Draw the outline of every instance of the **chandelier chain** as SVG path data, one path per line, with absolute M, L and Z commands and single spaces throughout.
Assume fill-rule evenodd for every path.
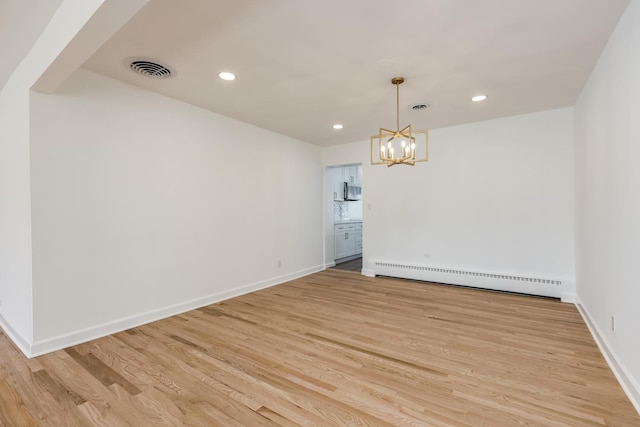
M 399 86 L 400 82 L 399 82 L 395 84 L 396 86 L 396 103 L 397 121 L 397 132 L 401 131 L 400 130 L 399 123 Z

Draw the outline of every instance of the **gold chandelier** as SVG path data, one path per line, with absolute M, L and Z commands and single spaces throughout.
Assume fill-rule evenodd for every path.
M 417 162 L 427 161 L 428 137 L 428 131 L 412 131 L 410 123 L 401 130 L 399 124 L 399 85 L 405 81 L 404 77 L 393 77 L 390 82 L 396 86 L 396 121 L 397 125 L 395 131 L 383 128 L 380 128 L 378 135 L 371 136 L 371 164 L 385 164 L 389 167 L 398 164 L 404 164 L 413 166 Z

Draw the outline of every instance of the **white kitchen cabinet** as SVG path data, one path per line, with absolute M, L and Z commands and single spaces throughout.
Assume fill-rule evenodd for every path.
M 361 185 L 362 179 L 362 165 L 354 165 L 350 166 L 345 166 L 343 169 L 343 178 L 345 182 Z
M 335 244 L 335 259 L 339 259 L 358 255 L 362 253 L 362 222 L 355 222 L 353 223 L 337 224 L 334 226 Z
M 343 201 L 344 201 L 344 182 L 341 180 L 334 182 L 334 200 Z
M 348 166 L 344 167 L 343 174 L 344 180 L 345 182 L 354 183 L 359 183 L 358 166 L 354 165 L 352 166 Z
M 337 167 L 329 169 L 330 177 L 330 181 L 333 185 L 333 200 L 344 201 L 344 172 L 342 167 Z
M 351 223 L 339 224 L 335 225 L 335 259 L 345 258 L 356 254 L 356 229 L 355 224 Z
M 356 251 L 357 254 L 362 254 L 362 250 L 363 246 L 362 241 L 362 235 L 363 235 L 362 231 L 363 231 L 362 227 L 362 223 L 356 223 L 355 235 Z
M 354 165 L 352 166 L 347 166 L 332 168 L 331 171 L 331 179 L 333 183 L 333 200 L 344 200 L 344 183 L 346 182 L 352 184 L 361 185 L 362 175 L 362 165 Z

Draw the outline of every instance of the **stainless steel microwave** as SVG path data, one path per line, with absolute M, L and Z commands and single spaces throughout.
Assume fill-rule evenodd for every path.
M 361 200 L 362 196 L 362 187 L 348 182 L 344 182 L 344 193 L 343 191 L 345 201 L 354 201 Z

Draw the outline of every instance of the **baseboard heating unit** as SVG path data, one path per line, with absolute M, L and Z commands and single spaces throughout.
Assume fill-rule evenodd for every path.
M 559 298 L 566 302 L 575 302 L 575 286 L 573 280 L 545 277 L 539 277 L 515 274 L 507 274 L 492 272 L 475 271 L 457 268 L 447 268 L 431 266 L 380 261 L 375 261 L 369 264 L 374 267 L 373 271 L 369 270 L 364 273 L 370 276 L 378 275 L 466 286 Z

